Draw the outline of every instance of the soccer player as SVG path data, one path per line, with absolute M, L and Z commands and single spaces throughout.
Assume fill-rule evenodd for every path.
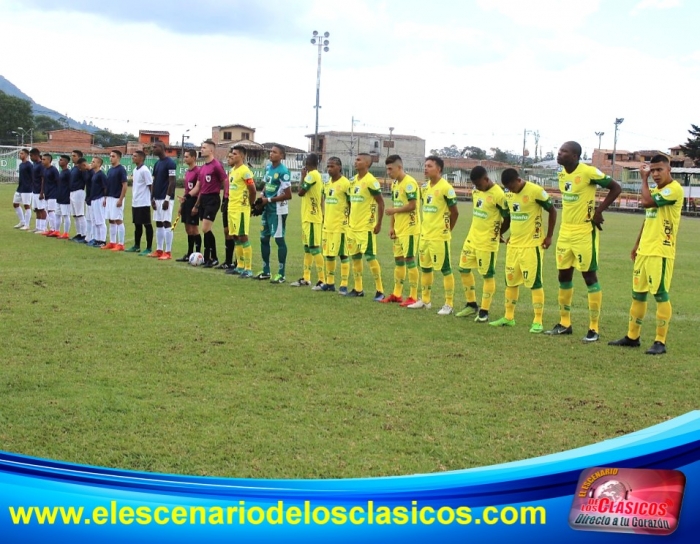
M 73 165 L 70 171 L 70 202 L 71 214 L 75 220 L 76 234 L 71 240 L 75 242 L 82 243 L 87 242 L 87 224 L 85 214 L 86 187 L 89 182 L 89 168 L 81 150 L 73 150 L 71 154 L 71 158 Z
M 233 235 L 229 229 L 229 201 L 230 195 L 231 173 L 234 165 L 233 160 L 233 156 L 230 151 L 227 155 L 227 163 L 229 167 L 229 184 L 226 186 L 229 194 L 222 201 L 221 209 L 225 240 L 225 261 L 216 268 L 224 270 L 227 274 L 230 270 L 232 274 L 237 272 L 238 263 L 234 266 L 233 258 L 236 251 L 236 242 Z
M 94 157 L 91 162 L 92 172 L 90 192 L 89 199 L 92 212 L 92 227 L 94 239 L 88 245 L 92 247 L 100 248 L 106 245 L 106 236 L 107 232 L 105 222 L 106 195 L 107 177 L 102 169 L 103 161 L 102 157 Z
M 321 175 L 318 170 L 319 156 L 311 152 L 306 158 L 302 181 L 298 194 L 301 199 L 302 233 L 304 250 L 303 277 L 297 281 L 292 283 L 292 287 L 306 286 L 310 285 L 312 263 L 315 264 L 318 277 L 318 281 L 312 290 L 321 291 L 325 281 L 325 274 L 323 256 L 321 252 L 321 241 L 323 218 L 321 203 L 323 191 L 323 183 Z
M 557 217 L 557 212 L 547 192 L 541 187 L 533 183 L 522 180 L 516 169 L 508 168 L 501 174 L 501 181 L 506 191 L 506 200 L 509 208 L 511 220 L 510 227 L 510 237 L 507 244 L 505 269 L 506 275 L 505 316 L 489 325 L 515 327 L 515 308 L 519 295 L 519 286 L 524 285 L 531 290 L 532 301 L 534 312 L 534 319 L 529 332 L 535 334 L 543 332 L 544 292 L 542 282 L 543 251 L 550 247 Z M 548 212 L 547 232 L 543 237 L 542 209 Z
M 59 235 L 56 214 L 57 205 L 56 196 L 57 198 L 59 173 L 57 168 L 52 164 L 53 156 L 47 152 L 42 155 L 42 161 L 43 169 L 41 193 L 46 203 L 46 207 L 48 218 L 48 229 L 43 232 L 44 236 L 57 238 Z
M 437 313 L 441 315 L 449 315 L 453 313 L 455 283 L 451 265 L 450 249 L 451 233 L 458 219 L 457 197 L 453 187 L 442 176 L 444 162 L 439 156 L 429 156 L 425 162 L 425 175 L 428 180 L 424 185 L 420 193 L 422 201 L 422 216 L 419 247 L 419 257 L 422 274 L 421 281 L 421 298 L 406 308 L 412 309 L 431 308 L 431 294 L 434 277 L 433 272 L 437 269 L 442 272 L 445 295 L 445 303 Z
M 151 205 L 154 211 L 154 216 L 156 223 L 156 233 L 157 251 L 147 256 L 163 260 L 171 260 L 173 233 L 171 229 L 173 206 L 170 202 L 174 199 L 177 167 L 174 160 L 165 154 L 165 145 L 161 142 L 156 142 L 153 147 L 153 153 L 159 159 L 153 167 L 153 179 L 151 199 Z
M 201 247 L 202 239 L 198 229 L 199 223 L 199 216 L 191 213 L 196 200 L 197 199 L 190 194 L 196 185 L 200 169 L 196 164 L 197 155 L 196 151 L 192 149 L 187 149 L 184 155 L 184 161 L 188 168 L 185 173 L 184 188 L 185 190 L 184 197 L 178 197 L 181 204 L 180 215 L 188 237 L 188 249 L 186 255 L 176 260 L 178 262 L 188 262 L 190 256 L 194 251 L 201 252 Z
M 191 212 L 192 215 L 199 215 L 204 235 L 204 268 L 215 268 L 219 263 L 216 248 L 215 236 L 211 230 L 214 221 L 221 206 L 221 190 L 224 186 L 224 198 L 228 198 L 228 186 L 225 182 L 227 177 L 222 165 L 215 157 L 216 143 L 209 139 L 202 144 L 200 153 L 205 162 L 200 168 L 196 185 L 189 194 L 197 198 Z
M 107 184 L 105 198 L 106 203 L 105 210 L 106 219 L 109 221 L 109 243 L 102 247 L 103 250 L 124 251 L 125 229 L 123 224 L 124 210 L 124 201 L 127 190 L 127 173 L 125 168 L 120 163 L 122 155 L 121 151 L 117 150 L 113 150 L 110 154 L 110 162 L 111 166 L 107 173 Z
M 261 233 L 261 254 L 263 262 L 263 271 L 256 275 L 254 279 L 263 280 L 270 279 L 270 238 L 274 236 L 278 251 L 278 260 L 279 264 L 278 273 L 269 281 L 274 284 L 280 284 L 285 282 L 285 274 L 287 251 L 285 236 L 286 223 L 289 207 L 289 201 L 292 197 L 291 188 L 291 177 L 287 168 L 282 162 L 285 156 L 285 150 L 283 146 L 275 144 L 271 148 L 269 156 L 270 162 L 266 167 L 262 200 L 265 208 L 261 217 L 262 226 Z
M 388 303 L 397 302 L 403 307 L 408 307 L 417 303 L 419 274 L 416 261 L 420 232 L 419 187 L 415 179 L 404 172 L 401 157 L 397 155 L 390 155 L 385 162 L 388 176 L 393 179 L 392 190 L 393 208 L 386 210 L 386 215 L 391 217 L 390 237 L 393 241 L 393 251 L 395 262 L 395 280 L 393 293 L 384 300 Z M 402 297 L 403 286 L 406 276 L 406 269 L 408 269 L 409 287 L 409 296 L 405 301 Z
M 558 298 L 560 313 L 560 321 L 546 334 L 559 335 L 571 335 L 573 331 L 571 323 L 571 306 L 573 298 L 573 281 L 574 267 L 581 272 L 588 289 L 589 329 L 583 340 L 587 342 L 599 341 L 599 322 L 602 299 L 602 292 L 597 277 L 599 246 L 598 230 L 602 230 L 603 213 L 622 191 L 620 185 L 596 168 L 580 162 L 581 146 L 576 142 L 571 141 L 563 144 L 558 152 L 557 161 L 562 167 L 559 173 L 559 187 L 562 195 L 563 217 L 556 248 L 560 284 Z M 596 208 L 596 192 L 597 186 L 609 189 L 606 198 Z
M 71 173 L 68 168 L 71 158 L 67 155 L 61 155 L 59 159 L 59 164 L 60 170 L 59 175 L 57 195 L 58 227 L 59 233 L 62 228 L 63 232 L 57 238 L 65 239 L 69 239 L 69 235 L 71 224 L 70 214 L 71 210 L 70 203 L 70 193 Z
M 324 195 L 325 214 L 322 233 L 322 252 L 325 259 L 325 272 L 326 280 L 322 288 L 323 291 L 335 292 L 336 257 L 340 255 L 341 267 L 341 278 L 339 290 L 340 294 L 347 294 L 347 288 L 350 266 L 348 254 L 346 237 L 350 207 L 350 182 L 342 173 L 342 161 L 337 157 L 330 157 L 327 162 L 327 171 L 330 177 L 329 181 L 324 186 Z
M 501 234 L 510 228 L 510 218 L 504 190 L 489 178 L 486 169 L 477 165 L 470 173 L 470 179 L 474 186 L 472 197 L 473 216 L 471 226 L 462 248 L 459 269 L 467 303 L 464 309 L 457 313 L 456 317 L 469 317 L 475 314 L 475 322 L 487 323 L 489 319 L 489 310 L 496 290 L 495 269 Z M 483 289 L 481 307 L 476 303 L 475 278 L 472 272 L 476 268 L 483 279 Z
M 357 173 L 353 178 L 350 187 L 350 211 L 347 235 L 348 252 L 352 258 L 354 288 L 345 296 L 352 297 L 364 297 L 363 284 L 363 254 L 366 259 L 375 281 L 376 292 L 374 300 L 380 303 L 384 298 L 380 264 L 376 259 L 376 235 L 380 233 L 385 209 L 379 181 L 368 171 L 372 162 L 372 157 L 367 153 L 359 153 L 355 160 L 355 169 Z
M 36 148 L 32 148 L 29 153 L 32 164 L 32 207 L 35 212 L 35 228 L 33 232 L 37 234 L 43 234 L 46 228 L 46 201 L 42 192 L 43 174 L 44 167 L 41 160 L 41 152 Z
M 134 167 L 132 185 L 132 222 L 134 225 L 134 245 L 125 252 L 136 253 L 140 256 L 147 256 L 152 254 L 153 230 L 151 219 L 151 207 L 153 178 L 150 170 L 145 164 L 146 154 L 141 150 L 136 150 L 132 155 L 132 160 Z M 146 248 L 141 251 L 141 240 L 143 235 L 144 227 L 146 232 Z
M 656 335 L 654 343 L 645 353 L 651 355 L 660 355 L 666 353 L 666 340 L 672 311 L 669 294 L 673 272 L 677 239 L 684 197 L 683 187 L 671 177 L 669 159 L 663 155 L 657 155 L 652 158 L 650 165 L 645 163 L 640 169 L 641 179 L 641 201 L 646 211 L 646 216 L 641 230 L 631 254 L 634 261 L 632 304 L 630 311 L 628 334 L 622 339 L 608 343 L 614 346 L 639 347 L 642 322 L 647 312 L 647 296 L 651 291 L 657 303 L 656 322 Z M 650 173 L 657 186 L 653 189 L 649 188 L 648 180 Z
M 238 144 L 232 148 L 229 154 L 229 163 L 232 167 L 229 174 L 228 233 L 234 237 L 237 267 L 231 267 L 226 273 L 238 274 L 241 279 L 248 279 L 253 277 L 252 268 L 252 248 L 249 238 L 251 204 L 256 200 L 256 190 L 253 173 L 246 163 L 246 148 Z
M 31 218 L 32 186 L 32 164 L 29 160 L 29 150 L 23 148 L 19 153 L 20 164 L 18 170 L 18 188 L 14 195 L 13 204 L 16 213 L 19 219 L 19 223 L 13 228 L 28 231 Z

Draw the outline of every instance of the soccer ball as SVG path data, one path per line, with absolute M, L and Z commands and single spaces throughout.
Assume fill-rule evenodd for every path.
M 204 262 L 204 256 L 200 253 L 192 253 L 189 258 L 189 264 L 192 266 L 199 266 L 203 264 Z

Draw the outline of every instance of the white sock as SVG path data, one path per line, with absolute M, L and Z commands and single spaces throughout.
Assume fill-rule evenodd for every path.
M 123 223 L 118 225 L 117 226 L 117 236 L 118 244 L 119 244 L 123 245 L 125 241 L 125 227 Z
M 19 219 L 20 223 L 24 224 L 24 212 L 20 205 L 20 207 L 15 208 L 16 213 Z
M 99 240 L 104 242 L 107 238 L 107 228 L 105 223 L 103 223 L 98 226 L 99 230 L 100 237 Z
M 64 233 L 69 233 L 71 228 L 71 219 L 69 215 L 65 215 L 64 217 L 63 215 L 64 227 Z
M 44 219 L 37 219 L 36 223 L 37 225 L 37 229 L 43 232 L 45 230 L 45 226 L 46 220 Z
M 84 216 L 80 216 L 75 218 L 76 224 L 76 230 L 79 235 L 86 237 L 87 235 L 87 224 L 86 220 Z
M 31 209 L 26 209 L 24 212 L 24 221 L 25 226 L 29 227 L 31 222 Z
M 156 231 L 157 249 L 158 250 L 162 252 L 165 239 L 165 229 L 162 227 L 157 227 Z
M 49 230 L 53 231 L 57 230 L 56 219 L 56 215 L 54 211 L 49 211 L 48 214 L 48 220 Z
M 93 240 L 95 239 L 94 232 L 93 221 L 91 220 L 87 220 L 86 218 L 86 224 L 87 230 L 86 237 L 88 241 Z
M 117 235 L 116 229 L 117 225 L 112 223 L 110 223 L 109 232 L 110 230 L 110 243 L 115 244 Z
M 165 231 L 165 242 L 166 252 L 171 252 L 172 246 L 173 236 L 173 232 L 170 228 L 166 228 Z

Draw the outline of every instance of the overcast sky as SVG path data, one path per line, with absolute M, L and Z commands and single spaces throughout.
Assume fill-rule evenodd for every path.
M 690 123 L 700 124 L 700 43 L 697 38 L 700 2 L 693 0 L 384 0 L 266 0 L 131 1 L 109 3 L 89 0 L 0 0 L 0 47 L 4 53 L 0 73 L 41 104 L 117 132 L 156 129 L 170 130 L 173 142 L 188 128 L 195 144 L 210 135 L 212 125 L 239 123 L 257 128 L 257 141 L 277 141 L 307 149 L 305 134 L 313 133 L 317 54 L 309 39 L 313 30 L 330 32 L 330 52 L 323 55 L 320 130 L 350 130 L 353 114 L 358 120 L 356 131 L 409 133 L 427 139 L 427 149 L 453 144 L 520 151 L 525 128 L 541 133 L 540 144 L 545 153 L 572 138 L 589 150 L 598 145 L 594 131 L 605 131 L 601 146 L 612 148 L 615 117 L 623 117 L 618 143 L 621 149 L 666 148 L 685 142 Z M 534 152 L 534 140 L 530 135 L 527 147 Z

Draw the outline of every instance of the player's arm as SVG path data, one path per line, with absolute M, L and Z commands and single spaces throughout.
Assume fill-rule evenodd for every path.
M 374 229 L 374 234 L 379 234 L 381 230 L 383 215 L 384 217 L 385 205 L 381 189 L 377 191 L 372 193 L 374 199 L 377 204 L 378 208 L 377 218 L 377 222 Z M 393 222 L 392 227 L 393 229 Z
M 386 213 L 387 216 L 392 216 L 399 213 L 409 213 L 415 210 L 417 206 L 417 192 L 406 192 L 407 197 L 408 201 L 405 205 L 397 208 L 392 208 L 387 210 Z
M 602 230 L 603 216 L 603 212 L 607 210 L 610 205 L 617 199 L 620 194 L 622 189 L 619 183 L 614 180 L 610 177 L 605 175 L 601 178 L 592 180 L 590 182 L 607 189 L 608 193 L 603 201 L 597 207 L 591 220 L 592 223 L 600 230 Z
M 122 207 L 124 199 L 126 195 L 128 186 L 126 169 L 122 169 L 120 174 L 122 186 L 120 196 L 116 207 Z
M 298 192 L 298 197 L 303 197 L 314 184 L 315 182 L 311 176 L 307 174 L 303 179 Z
M 643 233 L 644 227 L 644 222 L 643 220 L 642 225 L 634 246 L 631 252 L 631 258 L 634 262 L 636 259 L 639 244 Z
M 453 230 L 457 222 L 459 215 L 459 213 L 456 198 L 452 204 L 448 203 L 450 215 L 450 231 Z
M 248 178 L 245 181 L 247 188 L 250 203 L 254 203 L 256 199 L 256 188 L 254 179 L 252 175 Z
M 41 177 L 40 190 L 40 200 L 42 200 L 45 198 L 44 195 L 44 181 L 45 177 L 42 173 Z
M 107 179 L 106 174 L 102 173 L 100 177 L 102 183 L 103 191 L 103 207 L 106 207 L 107 197 Z
M 542 245 L 543 249 L 548 249 L 551 245 L 555 227 L 556 225 L 557 213 L 556 209 L 549 197 L 547 200 L 537 200 L 536 202 L 543 208 L 548 212 L 548 224 L 547 233 Z
M 174 169 L 169 169 L 169 181 L 164 203 L 163 204 L 163 210 L 167 210 L 169 207 L 169 201 L 174 198 L 175 193 L 176 177 L 176 168 Z

